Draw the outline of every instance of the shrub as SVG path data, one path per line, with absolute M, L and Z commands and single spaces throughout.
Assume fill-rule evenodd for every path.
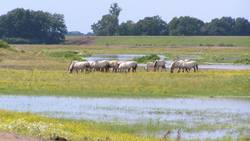
M 10 47 L 7 42 L 0 40 L 0 48 L 9 48 Z
M 36 44 L 45 43 L 43 42 L 38 40 L 34 40 L 21 38 L 4 38 L 3 40 L 9 43 L 10 44 Z
M 157 60 L 161 58 L 159 56 L 155 54 L 150 54 L 152 55 L 148 55 L 141 57 L 133 59 L 139 63 L 144 63 Z
M 250 56 L 246 55 L 247 56 L 243 56 L 239 59 L 234 62 L 234 63 L 245 64 L 250 64 Z

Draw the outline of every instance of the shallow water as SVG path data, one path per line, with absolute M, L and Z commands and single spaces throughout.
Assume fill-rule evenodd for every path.
M 120 61 L 132 60 L 136 58 L 146 56 L 143 54 L 95 54 L 97 55 L 93 55 L 90 57 L 84 58 L 88 61 L 105 60 L 122 60 Z M 199 68 L 202 69 L 212 69 L 229 70 L 250 70 L 250 65 L 246 65 L 232 64 L 228 64 L 219 63 L 215 64 L 211 64 L 199 65 Z M 166 63 L 166 68 L 168 68 L 169 69 L 172 62 L 171 60 L 167 60 Z M 166 57 L 163 55 L 158 55 L 162 61 L 164 58 L 166 61 Z M 139 64 L 139 66 L 144 67 L 147 65 L 145 64 Z M 185 58 L 193 59 L 195 59 L 189 56 Z
M 204 98 L 177 98 L 155 99 L 147 99 L 139 98 L 141 99 L 123 98 L 90 98 L 68 97 L 38 96 L 4 96 L 0 96 L 0 109 L 13 110 L 11 111 L 29 112 L 38 113 L 47 116 L 61 118 L 77 119 L 90 120 L 100 122 L 117 122 L 129 124 L 154 122 L 157 123 L 183 123 L 183 128 L 196 128 L 200 123 L 212 126 L 218 126 L 219 129 L 213 132 L 205 130 L 194 132 L 184 132 L 182 137 L 189 138 L 194 138 L 203 139 L 217 136 L 219 137 L 228 136 L 237 137 L 241 132 L 237 130 L 245 131 L 246 129 L 250 129 L 250 125 L 246 124 L 250 122 L 250 100 Z M 228 131 L 236 130 L 235 135 Z M 230 128 L 222 129 L 227 126 L 232 127 L 232 129 Z M 154 136 L 160 136 L 160 135 L 154 132 Z

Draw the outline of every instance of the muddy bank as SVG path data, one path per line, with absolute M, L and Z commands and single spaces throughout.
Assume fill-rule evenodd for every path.
M 0 133 L 0 141 L 46 141 L 41 139 L 30 137 L 26 137 L 17 135 L 13 133 L 1 132 Z

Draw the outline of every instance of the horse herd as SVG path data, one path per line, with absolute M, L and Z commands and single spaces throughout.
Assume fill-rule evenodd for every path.
M 73 73 L 73 71 L 77 72 L 95 72 L 93 71 L 107 72 L 111 71 L 114 72 L 136 72 L 138 65 L 139 64 L 135 61 L 120 61 L 114 60 L 110 61 L 104 60 L 100 60 L 102 61 L 72 61 L 69 66 L 68 69 L 69 73 Z M 171 64 L 170 68 L 170 72 L 173 73 L 175 69 L 178 69 L 177 73 L 178 72 L 189 72 L 192 68 L 194 71 L 194 72 L 198 71 L 198 65 L 196 61 L 186 59 L 184 60 L 174 60 Z M 161 71 L 166 70 L 166 62 L 163 60 L 154 60 L 156 61 L 147 63 L 144 69 L 147 71 Z

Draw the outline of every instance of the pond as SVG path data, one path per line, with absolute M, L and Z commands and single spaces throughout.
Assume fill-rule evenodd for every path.
M 51 117 L 72 119 L 79 120 L 89 120 L 99 122 L 105 122 L 127 124 L 133 125 L 134 124 L 155 124 L 155 126 L 161 126 L 168 125 L 168 129 L 172 129 L 173 133 L 171 136 L 175 137 L 177 127 L 182 129 L 182 137 L 188 139 L 206 139 L 221 138 L 225 136 L 236 138 L 242 135 L 250 135 L 250 125 L 245 123 L 250 123 L 250 100 L 214 98 L 175 98 L 153 99 L 146 99 L 140 98 L 136 99 L 128 98 L 91 98 L 69 97 L 37 96 L 10 96 L 2 95 L 0 98 L 0 109 L 12 110 L 13 111 L 38 113 L 39 114 Z M 152 133 L 146 130 L 137 134 L 147 136 L 153 136 L 162 137 L 164 133 L 165 128 L 160 128 Z

